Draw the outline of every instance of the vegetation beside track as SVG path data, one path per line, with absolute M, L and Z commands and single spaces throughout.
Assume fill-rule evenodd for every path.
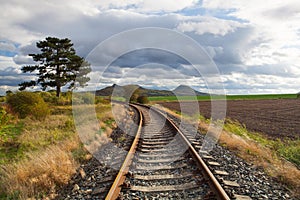
M 42 199 L 46 197 L 54 198 L 56 194 L 57 189 L 67 183 L 70 178 L 76 171 L 80 163 L 84 162 L 92 156 L 86 151 L 77 134 L 72 116 L 71 93 L 65 93 L 59 98 L 56 97 L 54 92 L 41 92 L 34 94 L 43 98 L 50 110 L 50 114 L 38 120 L 35 115 L 29 114 L 34 111 L 29 108 L 29 112 L 21 119 L 18 112 L 14 111 L 9 104 L 5 103 L 5 97 L 1 99 L 3 102 L 0 108 L 0 199 L 27 199 L 29 198 Z M 97 103 L 95 107 L 97 112 L 97 118 L 99 119 L 102 132 L 108 135 L 115 126 L 110 107 L 110 102 L 101 98 L 97 97 L 95 102 Z
M 267 173 L 292 190 L 296 198 L 300 197 L 299 190 L 300 192 L 300 172 L 299 168 L 300 154 L 299 156 L 300 148 L 300 140 L 275 140 L 269 139 L 262 134 L 254 132 L 248 131 L 245 126 L 235 121 L 230 120 L 226 120 L 221 134 L 219 140 L 220 144 L 248 162 L 253 164 L 258 167 L 262 167 Z M 204 134 L 206 134 L 209 128 L 210 120 L 200 116 L 199 119 L 199 130 Z M 190 117 L 186 115 L 182 115 L 178 110 L 169 110 L 165 108 L 170 113 L 178 117 L 182 117 L 188 120 Z

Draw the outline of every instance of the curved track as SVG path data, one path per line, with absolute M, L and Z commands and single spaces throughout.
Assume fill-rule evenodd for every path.
M 201 145 L 195 141 L 192 135 L 182 133 L 173 122 L 163 115 L 160 111 L 151 109 L 149 107 L 140 105 L 130 105 L 137 110 L 140 116 L 138 131 L 126 158 L 110 190 L 107 195 L 106 199 L 199 199 L 230 199 L 213 174 L 195 149 L 197 145 Z M 202 152 L 205 158 L 209 158 L 204 152 Z

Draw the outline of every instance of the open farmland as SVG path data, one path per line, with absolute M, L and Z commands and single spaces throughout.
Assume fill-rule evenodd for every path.
M 300 138 L 300 99 L 269 99 L 267 100 L 231 100 L 227 101 L 227 118 L 232 120 L 236 120 L 246 126 L 248 130 L 263 133 L 272 138 L 282 138 L 287 137 L 293 139 Z M 199 106 L 201 114 L 206 118 L 210 118 L 211 106 L 211 101 L 199 101 Z M 180 111 L 180 107 L 178 102 L 161 102 L 160 104 L 170 109 Z M 193 105 L 189 102 L 184 102 L 184 106 Z M 193 112 L 188 114 L 194 114 Z

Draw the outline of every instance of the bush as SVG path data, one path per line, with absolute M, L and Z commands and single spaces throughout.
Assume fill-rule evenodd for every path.
M 1 130 L 2 126 L 4 126 L 9 122 L 11 118 L 10 116 L 2 106 L 0 106 L 0 128 Z
M 149 103 L 148 97 L 146 96 L 140 96 L 137 98 L 137 102 L 142 104 L 146 104 Z
M 20 118 L 24 118 L 28 116 L 32 116 L 36 119 L 39 120 L 44 120 L 46 117 L 50 112 L 48 105 L 38 93 L 26 92 L 16 92 L 18 93 L 7 96 L 7 103 L 11 106 L 12 110 L 18 114 Z
M 75 93 L 73 97 L 73 100 L 75 104 L 94 104 L 95 102 L 95 98 L 94 94 L 87 92 L 82 93 L 84 92 L 80 93 Z
M 95 96 L 95 104 L 109 104 L 110 102 L 110 98 L 106 98 L 97 96 Z
M 7 101 L 6 100 L 6 98 L 1 96 L 0 99 L 0 103 Z
M 45 102 L 54 104 L 57 102 L 57 98 L 54 93 L 54 96 L 52 93 L 48 92 L 41 92 L 39 93 Z

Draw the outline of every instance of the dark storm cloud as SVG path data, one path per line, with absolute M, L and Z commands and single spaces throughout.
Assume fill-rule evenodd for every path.
M 187 65 L 191 64 L 183 58 L 173 53 L 167 51 L 156 49 L 142 49 L 140 50 L 133 51 L 129 53 L 128 53 L 117 58 L 112 64 L 117 66 L 124 67 L 134 67 L 142 65 L 149 63 L 158 63 L 163 65 L 170 66 L 176 68 L 180 65 L 183 64 Z
M 28 74 L 24 74 L 19 70 L 13 67 L 8 67 L 3 70 L 0 70 L 0 85 L 14 86 L 18 86 L 18 84 L 19 84 L 25 80 L 28 80 L 33 77 L 32 75 Z

